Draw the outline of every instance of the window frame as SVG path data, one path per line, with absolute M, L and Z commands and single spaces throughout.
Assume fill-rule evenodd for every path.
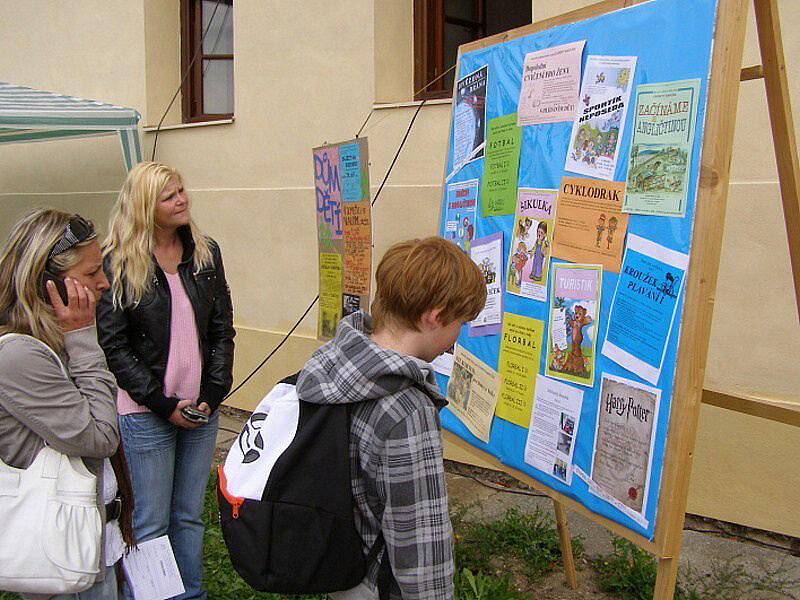
M 204 113 L 203 108 L 203 66 L 205 60 L 234 60 L 234 54 L 205 54 L 201 46 L 202 40 L 202 0 L 181 0 L 180 5 L 181 35 L 181 70 L 183 83 L 181 87 L 182 105 L 182 123 L 193 123 L 232 119 L 235 113 Z M 215 0 L 219 3 L 233 6 L 233 0 Z M 192 59 L 199 50 L 199 54 L 192 64 Z

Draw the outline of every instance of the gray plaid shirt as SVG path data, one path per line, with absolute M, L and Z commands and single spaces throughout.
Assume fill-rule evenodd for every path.
M 368 338 L 372 319 L 360 311 L 341 321 L 334 339 L 317 350 L 306 364 L 297 381 L 297 393 L 302 400 L 318 404 L 353 403 L 350 448 L 356 526 L 361 535 L 365 554 L 382 530 L 396 585 L 391 596 L 407 599 L 453 599 L 453 578 L 452 529 L 449 517 L 439 416 L 437 411 L 447 403 L 440 393 L 429 365 L 415 358 L 379 347 Z M 366 582 L 374 590 L 378 571 L 376 563 L 370 566 Z

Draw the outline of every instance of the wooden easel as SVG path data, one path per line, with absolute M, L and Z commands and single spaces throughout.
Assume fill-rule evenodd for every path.
M 747 0 L 719 0 L 715 33 L 692 249 L 685 294 L 685 307 L 673 394 L 672 414 L 669 422 L 654 540 L 649 540 L 585 508 L 582 504 L 551 489 L 525 474 L 500 463 L 496 458 L 471 446 L 452 433 L 445 432 L 446 440 L 476 459 L 507 473 L 548 495 L 553 501 L 567 584 L 571 589 L 577 589 L 577 578 L 566 514 L 567 509 L 576 511 L 656 556 L 658 563 L 654 600 L 672 600 L 674 595 L 698 420 L 701 402 L 793 425 L 800 426 L 800 407 L 752 398 L 738 397 L 703 389 L 703 384 L 718 271 L 729 182 L 730 166 L 740 81 L 763 78 L 765 82 L 787 232 L 798 313 L 800 317 L 800 175 L 778 13 L 777 0 L 753 0 L 762 61 L 762 65 L 741 69 L 748 5 Z M 462 53 L 639 4 L 646 0 L 607 0 L 551 19 L 470 43 L 459 48 L 459 60 Z

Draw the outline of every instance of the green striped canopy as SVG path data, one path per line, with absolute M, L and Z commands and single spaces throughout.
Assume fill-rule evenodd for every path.
M 85 137 L 118 134 L 120 139 L 126 170 L 141 161 L 141 148 L 137 125 L 140 117 L 136 110 L 103 103 L 0 82 L 0 144 L 20 142 L 44 141 L 61 138 Z

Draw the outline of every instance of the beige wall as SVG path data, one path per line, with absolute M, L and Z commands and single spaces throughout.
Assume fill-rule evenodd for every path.
M 313 0 L 305 2 L 238 2 L 234 11 L 236 96 L 235 123 L 161 131 L 157 158 L 181 169 L 194 202 L 193 211 L 200 225 L 221 243 L 234 299 L 238 332 L 235 381 L 240 381 L 278 342 L 316 294 L 317 273 L 310 148 L 322 143 L 352 138 L 375 103 L 409 101 L 412 89 L 411 0 L 345 0 L 335 3 Z M 800 335 L 789 280 L 788 261 L 762 83 L 742 84 L 731 191 L 706 385 L 723 391 L 752 392 L 800 400 Z M 178 34 L 174 0 L 92 0 L 68 7 L 46 0 L 10 3 L 0 24 L 0 80 L 132 106 L 142 112 L 144 124 L 156 124 L 177 86 Z M 694 512 L 800 536 L 800 484 L 796 462 L 800 431 L 705 407 L 702 413 L 689 508 Z M 114 137 L 0 147 L 0 235 L 23 209 L 43 203 L 71 208 L 103 221 L 124 175 L 118 141 Z M 435 233 L 450 105 L 426 105 L 374 210 L 376 261 L 395 240 Z M 298 369 L 315 346 L 316 311 L 312 311 L 284 348 L 230 403 L 251 408 L 275 380 Z M 376 109 L 364 133 L 370 140 L 370 173 L 374 192 L 383 177 L 413 113 L 413 107 Z M 790 75 L 796 73 L 800 54 L 800 8 L 791 0 L 780 0 Z M 534 0 L 534 14 L 537 20 L 589 3 L 576 0 Z M 749 37 L 746 64 L 757 63 L 756 45 Z M 145 154 L 149 157 L 155 134 L 144 133 Z M 796 106 L 800 77 L 790 81 Z M 166 123 L 178 120 L 177 103 Z

